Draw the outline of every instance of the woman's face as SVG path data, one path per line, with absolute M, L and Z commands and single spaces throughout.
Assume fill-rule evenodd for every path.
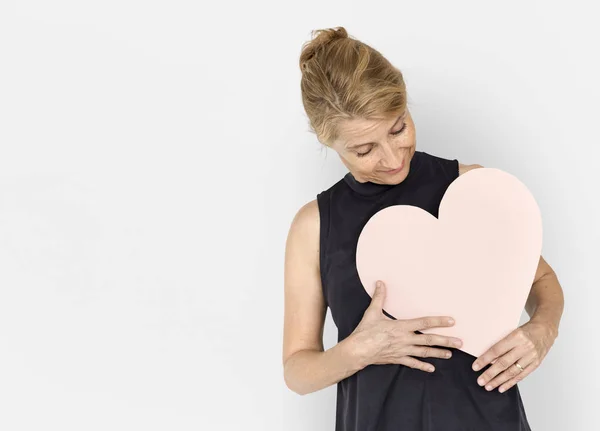
M 368 181 L 383 184 L 397 184 L 403 181 L 408 174 L 410 163 L 416 149 L 416 136 L 415 127 L 407 107 L 405 113 L 400 117 L 389 118 L 385 120 L 375 120 L 357 119 L 345 122 L 340 126 L 339 137 L 331 147 L 338 153 L 342 161 L 358 182 Z M 396 171 L 386 172 L 395 169 Z

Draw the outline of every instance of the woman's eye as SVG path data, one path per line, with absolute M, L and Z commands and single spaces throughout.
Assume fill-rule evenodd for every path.
M 399 131 L 391 133 L 394 135 L 398 135 L 404 131 L 406 127 L 406 123 L 404 123 L 402 127 Z
M 401 129 L 391 134 L 395 136 L 401 134 L 406 128 L 406 123 L 404 123 Z M 370 153 L 372 148 L 368 151 L 363 153 L 357 153 L 358 158 L 359 157 L 363 157 Z

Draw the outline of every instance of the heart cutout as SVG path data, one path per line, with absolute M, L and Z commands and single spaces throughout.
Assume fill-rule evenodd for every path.
M 477 357 L 518 327 L 521 316 L 534 279 L 542 250 L 542 222 L 539 207 L 527 187 L 514 176 L 496 168 L 477 168 L 460 175 L 447 188 L 439 206 L 438 219 L 419 207 L 408 205 L 396 205 L 387 207 L 374 214 L 362 229 L 357 243 L 356 266 L 360 280 L 369 296 L 373 296 L 376 280 L 382 279 L 387 286 L 383 309 L 397 319 L 410 319 L 428 316 L 452 316 L 456 322 L 454 326 L 423 329 L 419 332 L 458 337 L 463 340 L 462 351 Z

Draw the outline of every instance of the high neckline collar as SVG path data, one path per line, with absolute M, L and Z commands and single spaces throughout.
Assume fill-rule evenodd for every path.
M 366 196 L 371 196 L 378 195 L 392 188 L 401 186 L 414 176 L 415 172 L 419 165 L 422 154 L 422 152 L 416 150 L 410 162 L 409 172 L 406 178 L 401 182 L 397 184 L 381 184 L 368 181 L 366 182 L 360 182 L 355 179 L 353 175 L 349 172 L 344 176 L 344 180 L 356 193 Z

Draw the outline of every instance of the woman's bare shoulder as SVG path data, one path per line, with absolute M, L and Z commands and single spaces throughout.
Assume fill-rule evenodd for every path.
M 298 248 L 298 252 L 302 252 L 304 256 L 311 259 L 318 265 L 319 240 L 320 230 L 320 217 L 317 199 L 313 199 L 300 207 L 296 213 L 291 224 L 288 236 L 288 246 Z
M 483 166 L 478 164 L 473 164 L 467 165 L 469 164 L 463 164 L 459 162 L 459 176 L 473 169 L 478 168 L 483 168 Z
M 319 228 L 319 224 L 320 220 L 319 215 L 319 211 L 317 199 L 313 199 L 300 207 L 295 215 L 293 220 L 292 225 L 299 229 L 308 230 L 314 230 L 314 228 Z

